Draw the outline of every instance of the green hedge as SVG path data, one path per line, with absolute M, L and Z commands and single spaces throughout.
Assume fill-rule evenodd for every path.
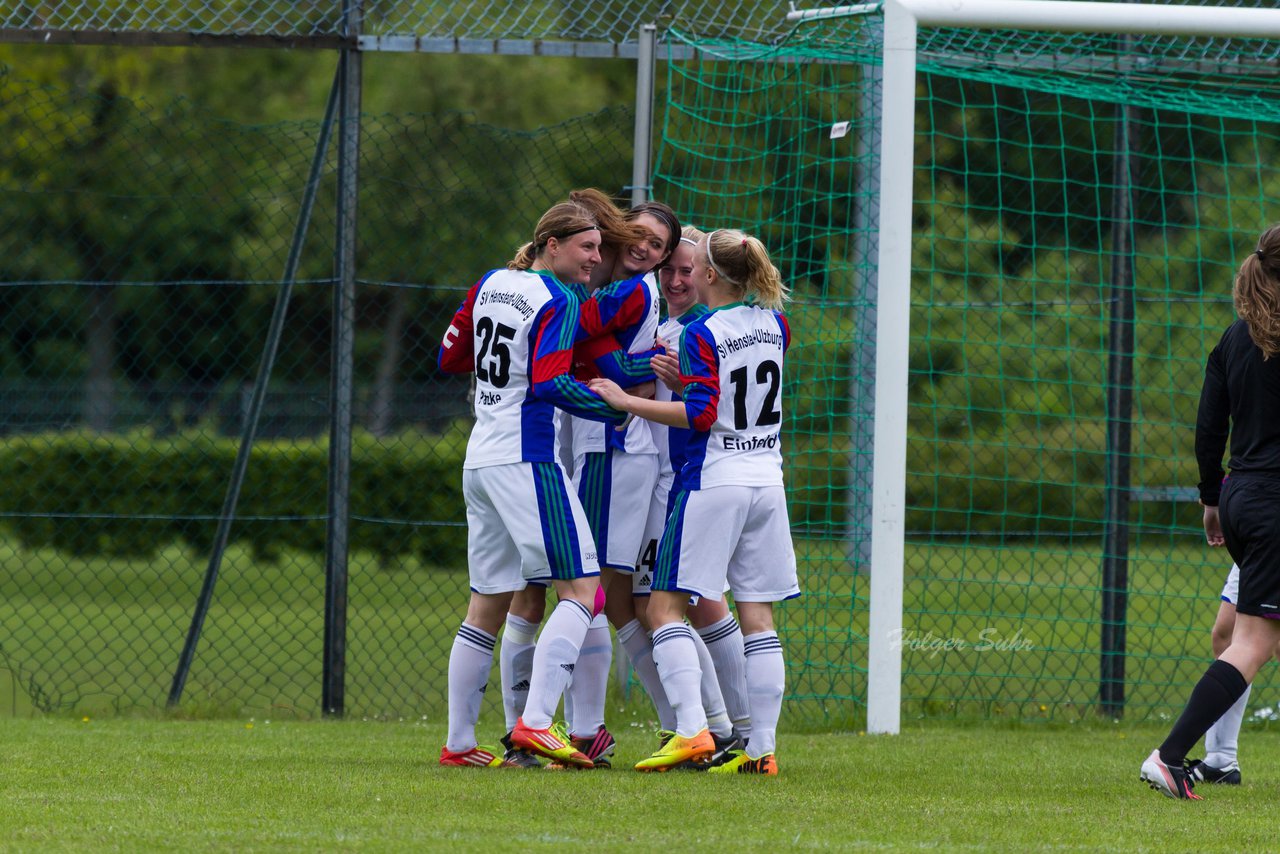
M 149 557 L 176 541 L 204 551 L 212 542 L 237 450 L 237 441 L 198 434 L 170 437 L 51 434 L 0 439 L 0 520 L 25 548 L 51 547 L 75 555 Z M 943 440 L 913 436 L 909 442 L 907 529 L 914 532 L 963 531 L 992 537 L 1012 534 L 1091 535 L 1100 532 L 1104 454 L 1098 449 L 1070 451 L 1065 441 L 1055 450 L 1052 436 L 1041 435 L 1037 447 L 962 438 Z M 350 549 L 373 552 L 388 567 L 411 555 L 427 566 L 466 567 L 466 527 L 460 475 L 468 428 L 462 423 L 441 436 L 403 434 L 389 439 L 357 434 L 352 454 Z M 286 550 L 324 553 L 328 451 L 326 440 L 289 440 L 255 443 L 230 539 L 249 546 L 258 559 L 275 560 Z M 843 530 L 849 460 L 847 435 L 791 436 L 787 479 L 794 523 L 812 535 Z M 1135 507 L 1135 521 L 1194 529 L 1197 508 L 1167 503 Z M 1163 472 L 1152 483 L 1170 482 Z
M 76 555 L 148 557 L 176 541 L 206 550 L 213 540 L 237 451 L 238 441 L 199 434 L 170 437 L 53 434 L 0 440 L 0 513 L 8 529 L 25 548 L 50 547 Z M 351 550 L 371 550 L 388 563 L 411 554 L 434 566 L 466 567 L 466 531 L 460 472 L 466 441 L 466 429 L 454 429 L 441 436 L 401 435 L 388 439 L 359 434 L 354 438 L 351 471 Z M 287 549 L 318 553 L 324 552 L 328 451 L 326 439 L 255 442 L 230 539 L 248 545 L 258 558 L 273 559 Z

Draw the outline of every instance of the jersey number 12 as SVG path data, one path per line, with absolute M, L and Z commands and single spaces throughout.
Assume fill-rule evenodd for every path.
M 767 360 L 756 365 L 755 380 L 757 384 L 768 385 L 760 410 L 755 419 L 754 425 L 749 424 L 747 408 L 748 370 L 746 366 L 737 368 L 730 372 L 729 378 L 733 386 L 734 426 L 736 430 L 744 430 L 752 426 L 766 426 L 780 424 L 781 414 L 778 398 L 781 376 L 780 366 L 772 360 Z

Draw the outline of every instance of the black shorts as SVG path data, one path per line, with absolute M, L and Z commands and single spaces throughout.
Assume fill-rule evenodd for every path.
M 1231 474 L 1223 484 L 1219 512 L 1227 549 L 1240 569 L 1240 580 L 1236 606 L 1238 613 L 1269 618 L 1280 619 L 1280 478 Z

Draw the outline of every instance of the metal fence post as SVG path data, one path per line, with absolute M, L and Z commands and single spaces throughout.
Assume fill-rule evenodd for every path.
M 352 46 L 342 49 L 339 107 L 338 186 L 337 194 L 336 277 L 333 298 L 333 322 L 331 364 L 329 471 L 326 537 L 325 595 L 322 683 L 322 714 L 341 718 L 345 703 L 345 653 L 350 507 L 350 477 L 353 411 L 355 294 L 357 235 L 358 172 L 362 75 L 362 56 L 355 44 L 360 28 L 360 7 L 357 2 L 344 10 Z
M 646 202 L 650 193 L 650 155 L 653 120 L 656 24 L 645 24 L 640 27 L 637 61 L 637 73 L 633 162 L 633 171 L 630 189 L 632 206 Z
M 1125 672 L 1129 534 L 1134 379 L 1135 315 L 1133 233 L 1134 149 L 1139 128 L 1136 107 L 1119 104 L 1117 111 L 1111 226 L 1112 244 L 1110 300 L 1111 304 L 1107 399 L 1107 457 L 1101 604 L 1101 654 L 1100 693 L 1101 711 L 1110 718 L 1122 717 L 1125 703 Z

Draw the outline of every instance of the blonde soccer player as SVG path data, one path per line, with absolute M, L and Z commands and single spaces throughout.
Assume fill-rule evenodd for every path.
M 791 332 L 781 310 L 789 293 L 761 241 L 742 232 L 722 229 L 710 233 L 694 252 L 694 280 L 710 311 L 686 327 L 679 350 L 684 400 L 663 402 L 628 396 L 610 380 L 596 379 L 588 384 L 613 406 L 645 419 L 692 430 L 681 485 L 659 547 L 648 609 L 655 661 L 668 698 L 676 712 L 676 734 L 654 754 L 636 764 L 637 771 L 660 771 L 709 758 L 715 748 L 700 695 L 701 667 L 690 627 L 684 621 L 690 594 L 719 601 L 728 579 L 743 627 L 752 733 L 746 749 L 709 772 L 777 775 L 776 734 L 785 684 L 783 650 L 773 623 L 773 604 L 800 595 L 783 483 L 780 433 L 784 408 L 782 373 Z
M 700 599 L 688 609 L 687 617 L 694 629 L 703 675 L 702 698 L 716 750 L 707 761 L 690 767 L 704 769 L 725 762 L 734 750 L 741 749 L 751 730 L 746 688 L 742 630 L 724 600 Z M 685 447 L 691 431 L 656 423 L 650 424 L 659 454 L 659 478 L 651 501 L 636 571 L 632 576 L 636 618 L 634 636 L 619 628 L 619 637 L 638 676 L 654 700 L 660 728 L 659 737 L 664 741 L 675 735 L 675 715 L 661 685 L 653 659 L 647 611 L 658 546 L 679 489 L 680 475 L 686 461 Z M 681 399 L 684 385 L 679 376 L 678 348 L 685 328 L 708 312 L 693 281 L 694 250 L 707 234 L 692 226 L 684 226 L 678 246 L 659 271 L 659 284 L 667 313 L 658 329 L 658 339 L 666 343 L 666 351 L 650 360 L 658 379 L 655 400 L 663 401 Z

